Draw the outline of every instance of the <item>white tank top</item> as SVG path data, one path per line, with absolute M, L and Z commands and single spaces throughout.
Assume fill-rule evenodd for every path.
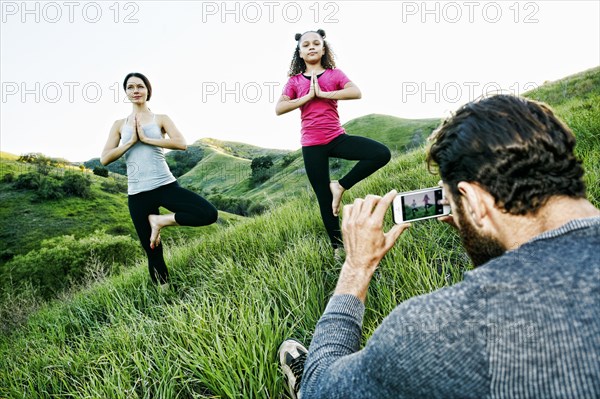
M 125 159 L 127 168 L 128 184 L 128 194 L 131 195 L 152 190 L 159 187 L 176 181 L 176 179 L 172 174 L 166 162 L 163 148 L 143 143 L 139 141 L 125 153 Z M 155 139 L 163 139 L 162 131 L 156 122 L 156 115 L 154 115 L 151 123 L 142 126 L 144 132 L 147 137 Z M 135 129 L 127 124 L 128 120 L 127 117 L 121 130 L 121 143 L 126 143 L 130 141 Z

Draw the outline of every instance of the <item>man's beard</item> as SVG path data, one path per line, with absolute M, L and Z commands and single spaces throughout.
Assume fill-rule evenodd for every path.
M 471 222 L 467 218 L 462 208 L 462 204 L 457 204 L 457 211 L 459 218 L 460 227 L 459 232 L 462 243 L 473 263 L 475 267 L 481 266 L 490 260 L 499 256 L 503 255 L 506 249 L 496 238 L 486 234 L 480 234 Z

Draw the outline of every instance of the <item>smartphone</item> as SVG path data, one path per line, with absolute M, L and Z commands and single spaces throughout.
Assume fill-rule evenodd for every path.
M 394 222 L 397 224 L 433 218 L 450 214 L 451 209 L 450 205 L 442 205 L 441 200 L 446 197 L 442 187 L 433 187 L 430 188 L 400 193 L 394 198 L 392 209 Z

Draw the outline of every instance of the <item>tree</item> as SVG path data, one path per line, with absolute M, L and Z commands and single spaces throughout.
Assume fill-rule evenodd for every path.
M 267 180 L 271 177 L 271 169 L 273 165 L 273 160 L 271 156 L 267 155 L 268 156 L 261 156 L 253 159 L 251 163 L 252 175 L 252 180 L 256 182 L 263 182 Z

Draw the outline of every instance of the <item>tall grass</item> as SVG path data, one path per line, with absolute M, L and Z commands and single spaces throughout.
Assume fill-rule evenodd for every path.
M 274 211 L 206 238 L 168 251 L 167 256 L 177 293 L 161 293 L 148 284 L 144 265 L 44 309 L 31 317 L 26 327 L 1 339 L 0 397 L 38 398 L 62 395 L 68 397 L 150 398 L 238 397 L 251 398 L 280 397 L 285 392 L 276 360 L 276 350 L 281 340 L 291 336 L 307 341 L 334 287 L 340 265 L 334 262 L 313 198 L 307 194 Z M 457 242 L 444 225 L 427 223 L 415 228 L 380 266 L 369 297 L 366 327 L 369 335 L 381 318 L 402 300 L 459 280 L 467 262 L 455 249 Z M 414 165 L 422 161 L 422 153 L 416 152 L 393 164 L 353 190 L 355 196 L 436 183 L 433 176 L 423 183 L 424 169 Z
M 142 263 L 122 275 L 111 278 L 79 293 L 46 306 L 32 316 L 24 327 L 0 338 L 0 398 L 279 398 L 286 395 L 276 358 L 277 347 L 283 339 L 292 336 L 309 343 L 315 325 L 335 285 L 340 266 L 333 259 L 312 193 L 303 193 L 294 200 L 268 213 L 198 239 L 189 239 L 179 247 L 168 247 L 167 257 L 176 291 L 163 293 L 148 283 L 146 266 Z M 413 224 L 382 262 L 370 286 L 364 327 L 364 340 L 368 338 L 385 315 L 403 300 L 459 281 L 470 266 L 454 232 L 440 222 L 428 221 Z M 370 193 L 382 194 L 392 189 L 407 190 L 436 185 L 437 177 L 427 174 L 424 165 L 424 153 L 422 148 L 393 160 L 389 165 L 351 190 L 345 198 L 346 203 Z M 570 120 L 579 138 L 578 151 L 587 171 L 588 196 L 597 206 L 600 199 L 599 177 L 598 108 L 585 99 L 557 109 L 560 116 Z M 389 214 L 386 228 L 392 224 Z

